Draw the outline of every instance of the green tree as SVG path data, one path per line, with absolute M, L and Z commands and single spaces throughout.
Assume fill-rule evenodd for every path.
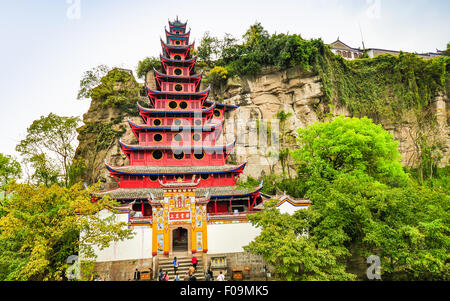
M 199 59 L 200 60 L 204 62 L 208 65 L 210 65 L 212 61 L 213 60 L 218 56 L 219 48 L 219 40 L 215 37 L 211 36 L 210 32 L 205 32 L 200 42 L 200 44 L 197 48 L 197 55 Z
M 36 168 L 35 178 L 42 179 L 41 174 L 46 180 L 42 182 L 49 184 L 48 180 L 58 173 L 58 177 L 62 179 L 62 183 L 67 186 L 69 182 L 69 170 L 72 163 L 75 151 L 75 146 L 77 134 L 76 128 L 81 120 L 77 117 L 64 117 L 51 113 L 48 116 L 35 120 L 27 130 L 27 136 L 16 146 L 16 150 L 29 162 Z
M 16 179 L 20 177 L 21 173 L 21 167 L 20 163 L 10 156 L 8 155 L 4 155 L 0 152 L 0 190 L 6 190 L 6 186 L 11 182 Z
M 281 214 L 273 208 L 248 217 L 250 221 L 261 228 L 261 233 L 246 249 L 263 256 L 284 278 L 293 280 L 298 279 L 304 280 L 353 279 L 345 270 L 344 266 L 349 267 L 348 259 L 350 255 L 363 260 L 371 255 L 380 255 L 383 278 L 389 280 L 448 280 L 450 275 L 450 237 L 450 197 L 445 189 L 420 186 L 410 180 L 401 168 L 397 146 L 391 134 L 366 119 L 337 117 L 334 121 L 313 125 L 305 129 L 299 129 L 299 148 L 294 152 L 298 167 L 298 181 L 305 183 L 306 195 L 311 199 L 311 206 L 306 210 L 300 210 L 291 216 Z M 307 237 L 299 235 L 307 230 Z M 360 275 L 364 280 L 363 271 Z
M 244 247 L 246 251 L 262 255 L 267 263 L 274 267 L 277 276 L 280 280 L 297 281 L 303 281 L 307 280 L 318 281 L 333 281 L 354 280 L 355 276 L 345 271 L 346 266 L 343 262 L 342 258 L 350 254 L 347 252 L 337 252 L 330 248 L 324 248 L 321 241 L 317 240 L 315 236 L 308 235 L 305 230 L 308 229 L 308 219 L 305 217 L 310 215 L 311 211 L 301 210 L 291 217 L 289 214 L 280 214 L 279 210 L 272 207 L 275 203 L 267 204 L 267 209 L 255 215 L 249 215 L 248 217 L 253 226 L 262 228 L 260 235 L 255 238 L 248 246 Z
M 256 24 L 250 26 L 250 27 L 243 36 L 244 40 L 244 45 L 247 47 L 253 47 L 262 44 L 264 40 L 269 38 L 269 34 L 259 22 L 254 23 Z
M 132 232 L 126 223 L 115 223 L 113 215 L 105 217 L 97 213 L 106 208 L 110 210 L 117 204 L 106 197 L 96 202 L 91 202 L 92 191 L 98 191 L 98 186 L 85 189 L 80 183 L 68 188 L 55 185 L 50 187 L 21 184 L 12 184 L 10 188 L 12 195 L 3 202 L 1 209 L 4 213 L 0 218 L 0 280 L 57 280 L 64 275 L 67 266 L 66 261 L 69 256 L 77 254 L 86 261 L 95 259 L 94 246 L 101 250 L 109 246 L 111 242 L 118 241 L 132 237 Z
M 376 180 L 393 185 L 404 185 L 408 178 L 402 167 L 400 160 L 401 156 L 398 150 L 398 142 L 393 139 L 393 135 L 386 131 L 379 125 L 374 124 L 371 120 L 365 117 L 361 118 L 348 118 L 341 116 L 330 122 L 315 123 L 306 129 L 298 129 L 298 140 L 300 148 L 293 151 L 293 157 L 297 165 L 300 177 L 319 184 L 323 181 L 333 181 L 338 175 L 352 172 L 365 174 Z
M 159 70 L 157 71 L 161 70 L 161 62 L 159 57 L 148 57 L 143 60 L 138 62 L 137 73 L 138 78 L 144 78 L 145 80 L 146 75 L 148 72 L 153 70 L 154 69 Z
M 80 81 L 80 89 L 78 92 L 77 99 L 87 99 L 91 97 L 91 93 L 92 89 L 100 84 L 100 82 L 101 78 L 107 74 L 110 70 L 109 66 L 104 65 L 100 65 L 96 67 L 95 67 L 90 70 L 86 71 L 83 75 L 82 79 Z
M 442 51 L 444 53 L 448 55 L 450 55 L 450 42 L 448 43 L 447 44 L 446 50 Z
M 205 78 L 205 83 L 210 84 L 214 91 L 215 90 L 220 90 L 223 85 L 225 84 L 228 77 L 228 71 L 224 68 L 219 66 L 215 66 L 210 70 Z

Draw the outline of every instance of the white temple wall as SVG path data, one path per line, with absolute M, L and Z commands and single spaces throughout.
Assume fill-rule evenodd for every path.
M 130 239 L 117 242 L 112 242 L 108 248 L 101 250 L 95 247 L 94 249 L 97 256 L 95 262 L 117 261 L 124 260 L 130 260 L 152 258 L 152 230 L 149 225 L 135 226 L 133 228 L 135 235 Z M 117 213 L 116 216 L 115 222 L 128 222 L 128 213 Z M 99 213 L 106 217 L 112 213 L 105 210 Z
M 233 223 L 229 224 L 210 224 L 207 226 L 208 244 L 208 254 L 232 253 L 239 252 L 244 252 L 243 247 L 249 244 L 254 238 L 260 234 L 261 230 L 258 228 L 252 226 L 251 223 Z
M 303 206 L 294 206 L 288 202 L 284 202 L 276 208 L 280 209 L 279 210 L 281 214 L 287 213 L 291 215 L 295 213 L 298 210 L 303 209 L 307 209 L 308 207 L 307 205 Z

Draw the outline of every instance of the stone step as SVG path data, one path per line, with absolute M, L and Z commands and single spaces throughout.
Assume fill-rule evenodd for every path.
M 185 277 L 188 273 L 189 269 L 192 265 L 192 258 L 188 257 L 179 257 L 178 260 L 178 268 L 177 273 L 180 281 L 183 281 Z M 170 281 L 174 280 L 175 276 L 173 265 L 173 258 L 168 259 L 160 259 L 158 263 L 158 269 L 162 269 L 164 273 L 167 272 L 169 276 Z M 196 271 L 194 275 L 195 275 L 198 281 L 205 281 L 205 275 L 203 269 L 203 264 L 202 259 L 198 259 Z

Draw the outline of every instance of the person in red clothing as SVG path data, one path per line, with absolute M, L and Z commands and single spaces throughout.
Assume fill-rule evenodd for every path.
M 197 259 L 194 255 L 192 258 L 192 263 L 195 269 L 197 268 Z

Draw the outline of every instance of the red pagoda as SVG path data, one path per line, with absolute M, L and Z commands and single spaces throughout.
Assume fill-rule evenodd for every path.
M 120 202 L 123 210 L 129 213 L 130 226 L 144 225 L 152 229 L 152 255 L 172 255 L 174 251 L 184 251 L 188 254 L 208 251 L 207 225 L 214 223 L 231 223 L 246 219 L 247 214 L 258 211 L 255 207 L 262 202 L 259 192 L 263 185 L 251 189 L 238 187 L 236 183 L 246 164 L 234 165 L 225 163 L 233 149 L 234 142 L 224 143 L 224 117 L 227 112 L 238 107 L 207 100 L 210 89 L 200 90 L 202 74 L 195 74 L 196 57 L 191 55 L 194 44 L 189 41 L 190 31 L 186 32 L 186 23 L 181 23 L 178 19 L 169 23 L 169 30 L 166 29 L 166 41 L 161 41 L 162 50 L 161 61 L 162 72 L 154 71 L 156 86 L 155 91 L 146 87 L 149 101 L 147 107 L 137 104 L 143 123 L 137 124 L 129 120 L 130 127 L 139 142 L 135 144 L 119 141 L 121 147 L 131 165 L 118 167 L 106 163 L 106 167 L 119 186 L 117 189 L 102 192 L 98 195 L 108 195 Z

